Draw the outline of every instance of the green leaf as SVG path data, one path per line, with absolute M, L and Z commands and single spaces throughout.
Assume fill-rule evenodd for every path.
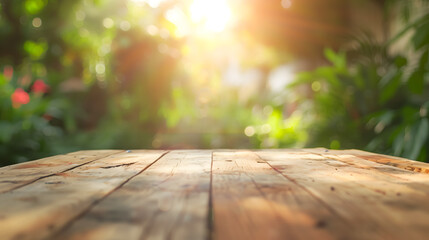
M 41 58 L 44 55 L 48 48 L 48 46 L 46 42 L 41 42 L 39 43 L 31 41 L 26 41 L 23 46 L 24 49 L 29 55 L 33 60 L 37 60 Z
M 403 150 L 404 146 L 404 132 L 401 132 L 395 139 L 393 143 L 393 147 L 394 155 L 399 156 Z
M 408 87 L 411 92 L 416 94 L 420 94 L 423 92 L 424 88 L 424 76 L 425 72 L 420 69 L 418 69 L 412 73 L 409 78 L 407 84 L 408 82 Z
M 428 67 L 429 67 L 428 65 L 429 59 L 429 49 L 425 51 L 421 56 L 419 62 L 419 68 L 424 69 Z
M 386 126 L 390 124 L 394 118 L 395 116 L 395 112 L 393 110 L 389 110 L 387 111 L 383 114 L 380 116 L 379 121 L 381 123 L 385 125 Z
M 418 119 L 420 108 L 414 107 L 406 106 L 402 108 L 401 109 L 401 113 L 402 121 L 405 125 L 406 124 L 410 125 L 418 120 Z
M 315 77 L 313 73 L 309 72 L 300 72 L 295 76 L 295 80 L 286 87 L 291 88 L 292 88 L 302 84 L 313 82 L 315 79 Z
M 315 70 L 317 76 L 325 80 L 332 86 L 340 86 L 340 82 L 337 75 L 336 74 L 335 69 L 332 69 L 334 68 L 327 66 L 329 67 L 320 67 Z
M 338 53 L 338 54 L 336 53 L 331 49 L 328 48 L 324 50 L 324 54 L 327 59 L 335 65 L 333 66 L 340 68 L 344 68 L 346 65 L 346 61 L 345 54 L 342 52 Z
M 429 26 L 429 22 L 427 22 L 423 24 L 416 28 L 415 33 L 411 40 L 414 46 L 415 50 L 419 50 L 421 48 L 425 46 L 428 46 L 429 42 L 429 30 L 428 32 Z
M 399 72 L 395 71 L 387 74 L 381 79 L 380 83 L 383 87 L 384 86 L 381 90 L 379 101 L 382 105 L 388 101 L 393 98 L 399 88 L 401 84 L 401 80 L 402 72 Z
M 413 146 L 411 150 L 411 151 L 407 157 L 411 159 L 417 159 L 425 143 L 429 133 L 429 120 L 425 118 L 419 122 L 419 127 L 415 129 L 418 130 L 414 133 L 416 134 L 413 140 Z
M 408 64 L 406 63 L 408 62 L 406 58 L 402 56 L 397 56 L 394 60 L 394 62 L 397 68 L 400 68 Z

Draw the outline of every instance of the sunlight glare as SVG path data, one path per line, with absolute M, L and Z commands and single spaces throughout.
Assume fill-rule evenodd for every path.
M 192 22 L 197 23 L 202 23 L 205 30 L 212 32 L 220 32 L 224 30 L 231 16 L 231 11 L 228 5 L 225 0 L 215 0 L 217 1 L 209 0 L 194 0 L 190 6 L 190 15 Z
M 164 0 L 130 0 L 135 3 L 140 4 L 146 3 L 147 4 L 151 7 L 154 8 L 158 8 L 162 2 L 166 1 Z

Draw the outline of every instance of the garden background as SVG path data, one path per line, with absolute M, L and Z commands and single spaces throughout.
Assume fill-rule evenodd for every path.
M 109 149 L 243 148 L 276 148 L 325 147 L 334 149 L 355 148 L 425 161 L 429 160 L 429 5 L 427 0 L 200 0 L 0 0 L 0 153 L 2 166 L 82 149 Z

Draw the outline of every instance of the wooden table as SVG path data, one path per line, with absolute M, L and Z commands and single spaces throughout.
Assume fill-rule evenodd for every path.
M 146 150 L 121 151 L 117 150 L 81 151 L 1 168 L 0 173 L 0 239 L 224 239 L 429 239 L 429 164 L 355 150 L 336 151 L 323 149 L 284 150 L 176 150 L 172 151 Z

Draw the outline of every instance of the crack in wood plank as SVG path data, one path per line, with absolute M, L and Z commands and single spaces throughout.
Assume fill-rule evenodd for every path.
M 133 162 L 129 163 L 125 163 L 111 166 L 100 167 L 103 169 L 117 168 L 118 167 L 129 166 L 134 164 L 137 162 Z
M 127 179 L 115 188 L 109 192 L 101 198 L 96 200 L 92 203 L 84 210 L 78 215 L 65 224 L 64 226 L 55 233 L 50 236 L 52 237 L 48 238 L 54 240 L 60 238 L 56 237 L 62 232 L 69 228 L 72 224 L 80 219 L 94 207 L 105 199 L 110 195 L 122 187 L 127 183 L 133 179 L 135 177 L 142 173 L 147 169 L 154 164 L 169 152 L 170 151 L 166 151 L 157 158 L 151 163 L 144 167 L 141 171 Z M 134 162 L 130 164 L 121 164 L 127 166 L 128 166 L 132 164 L 136 164 Z M 117 167 L 121 165 L 116 165 L 112 167 Z M 104 167 L 104 169 L 108 168 L 112 168 L 110 167 Z
M 174 150 L 155 163 L 149 168 L 101 201 L 66 229 L 62 230 L 56 237 L 60 239 L 103 239 L 107 238 L 126 239 L 204 239 L 208 234 L 206 222 L 209 198 L 211 151 L 205 150 L 196 150 L 186 151 Z
M 117 187 L 130 177 L 138 173 L 150 164 L 161 155 L 165 151 L 154 151 L 148 150 L 134 153 L 122 153 L 103 158 L 98 160 L 71 170 L 68 174 L 75 175 L 73 177 L 57 175 L 37 181 L 32 184 L 11 192 L 0 194 L 0 231 L 0 237 L 7 239 L 45 239 L 49 237 L 60 229 L 72 219 L 78 215 L 89 206 Z M 130 162 L 134 160 L 139 158 L 139 164 L 134 164 L 132 168 L 127 166 L 119 168 L 105 169 L 100 167 L 107 166 L 118 165 L 118 163 Z M 62 181 L 64 184 L 50 184 L 48 183 Z
M 67 159 L 79 159 L 80 154 L 96 158 L 97 153 L 79 152 L 70 154 L 62 163 L 69 168 L 43 177 L 29 185 L 0 195 L 0 236 L 8 239 L 54 239 L 165 239 L 291 239 L 426 239 L 429 214 L 429 206 L 419 204 L 427 201 L 429 194 L 429 176 L 395 167 L 398 163 L 375 157 L 371 160 L 365 159 L 366 155 L 355 150 L 336 151 L 320 149 L 301 149 L 297 150 L 174 150 L 170 152 L 144 151 L 115 155 L 99 159 L 71 168 Z M 34 177 L 30 172 L 58 166 L 50 161 L 16 166 L 17 170 L 30 174 L 23 177 Z M 18 177 L 14 179 L 0 178 L 0 184 L 21 184 Z M 423 171 L 427 165 L 414 166 L 413 171 Z M 17 234 L 12 235 L 11 228 L 16 228 Z
M 31 184 L 42 179 L 54 176 L 63 173 L 67 172 L 82 166 L 112 155 L 120 153 L 122 151 L 117 151 L 119 152 L 114 152 L 109 154 L 90 158 L 90 159 L 92 159 L 82 163 L 58 172 L 38 177 L 31 180 L 26 181 L 22 182 L 9 180 L 4 181 L 0 181 L 4 183 L 9 183 L 18 184 L 18 185 L 2 190 L 0 190 L 0 194 L 8 192 L 13 191 Z M 84 160 L 86 158 L 80 158 L 80 160 Z M 61 156 L 65 156 L 67 155 L 63 155 Z M 32 163 L 31 163 L 31 164 L 35 165 Z

